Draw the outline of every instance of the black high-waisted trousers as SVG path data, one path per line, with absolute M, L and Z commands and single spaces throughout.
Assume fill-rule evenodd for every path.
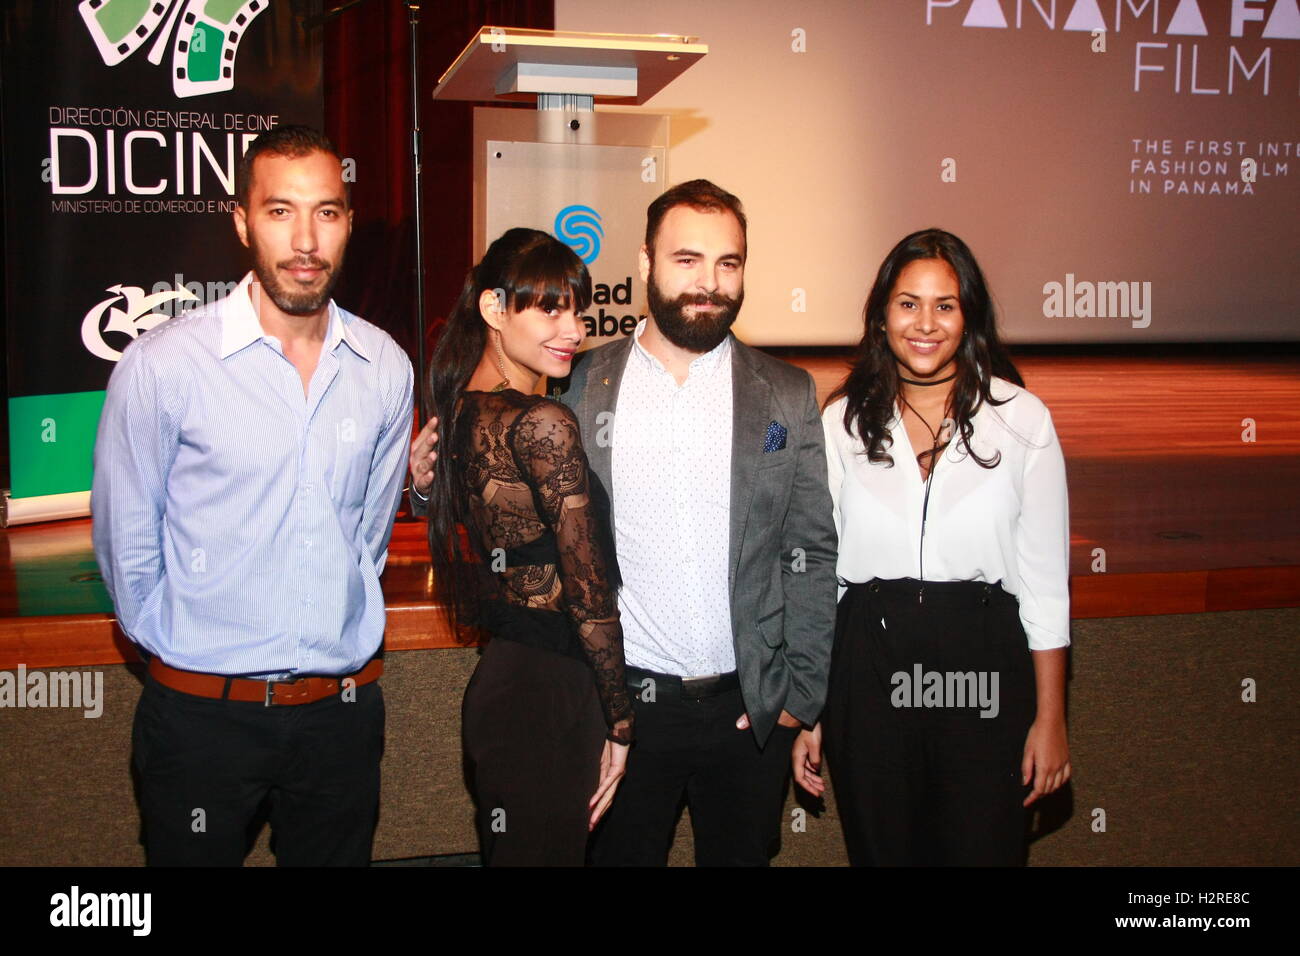
M 1031 788 L 1021 784 L 1022 749 L 1036 710 L 1034 671 L 1015 598 L 997 584 L 877 579 L 850 587 L 840 602 L 823 725 L 825 753 L 852 865 L 1023 865 L 1025 857 L 1023 800 Z

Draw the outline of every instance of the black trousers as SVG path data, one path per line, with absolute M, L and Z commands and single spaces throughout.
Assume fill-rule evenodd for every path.
M 267 801 L 277 863 L 282 866 L 369 866 L 378 810 L 385 709 L 378 681 L 356 687 L 354 702 L 335 696 L 304 705 L 267 707 L 259 703 L 210 699 L 177 692 L 147 677 L 133 725 L 133 763 L 137 772 L 147 863 L 164 866 L 240 866 L 247 852 L 250 826 Z
M 665 866 L 682 807 L 689 804 L 697 866 L 766 866 L 779 849 L 782 807 L 791 769 L 790 754 L 798 729 L 777 725 L 763 747 L 759 747 L 751 729 L 737 730 L 736 721 L 746 710 L 738 688 L 703 700 L 684 699 L 671 677 L 655 674 L 655 702 L 642 700 L 641 672 L 629 667 L 629 684 L 634 700 L 636 740 L 629 755 L 627 772 L 609 811 L 593 835 L 590 862 L 597 866 Z
M 484 863 L 489 866 L 583 866 L 588 835 L 589 801 L 597 787 L 606 729 L 593 673 L 585 661 L 496 636 L 487 645 L 466 690 L 462 712 L 463 738 L 477 810 L 477 824 Z
M 852 865 L 1022 865 L 1025 859 L 1023 800 L 1031 788 L 1021 784 L 1021 763 L 1026 735 L 1036 710 L 1034 670 L 1015 600 L 999 586 L 970 582 L 926 582 L 919 601 L 920 581 L 875 581 L 851 586 L 839 604 L 824 726 L 824 746 Z

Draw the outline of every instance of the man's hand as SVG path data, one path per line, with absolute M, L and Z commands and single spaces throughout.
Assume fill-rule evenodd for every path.
M 409 461 L 413 487 L 417 493 L 427 499 L 433 480 L 433 467 L 437 457 L 434 447 L 438 441 L 438 417 L 431 417 L 412 442 Z
M 778 719 L 778 724 L 789 728 L 802 727 L 802 722 L 787 711 L 783 709 Z M 750 722 L 747 713 L 743 713 L 736 721 L 736 728 L 743 730 L 749 728 Z

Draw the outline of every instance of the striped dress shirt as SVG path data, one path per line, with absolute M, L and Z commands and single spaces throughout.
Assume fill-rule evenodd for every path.
M 92 498 L 94 551 L 123 629 L 137 644 L 175 668 L 210 673 L 275 677 L 356 672 L 374 655 L 382 640 L 385 615 L 379 580 L 402 487 L 412 423 L 412 366 L 402 349 L 384 331 L 329 302 L 327 333 L 308 391 L 278 339 L 264 333 L 249 297 L 250 272 L 229 297 L 163 323 L 129 345 L 110 378 L 95 450 Z

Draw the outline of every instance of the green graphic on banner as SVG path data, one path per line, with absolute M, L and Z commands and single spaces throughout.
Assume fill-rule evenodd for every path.
M 158 66 L 163 60 L 170 40 L 172 47 L 172 83 L 175 96 L 185 98 L 232 90 L 239 41 L 253 20 L 270 7 L 270 0 L 100 0 L 81 0 L 78 10 L 106 66 L 117 66 L 153 39 L 147 61 Z
M 227 25 L 244 4 L 244 0 L 209 0 L 204 11 L 208 17 Z
M 209 24 L 199 23 L 196 27 L 189 53 L 189 71 L 190 79 L 195 82 L 204 82 L 218 79 L 220 72 L 220 59 L 224 34 Z
M 93 447 L 106 392 L 100 390 L 59 394 L 16 397 L 9 399 L 9 426 L 12 497 L 21 498 L 84 491 L 90 488 L 92 479 Z
M 109 41 L 115 45 L 143 21 L 149 6 L 149 0 L 116 0 L 105 5 L 98 12 L 96 17 Z

